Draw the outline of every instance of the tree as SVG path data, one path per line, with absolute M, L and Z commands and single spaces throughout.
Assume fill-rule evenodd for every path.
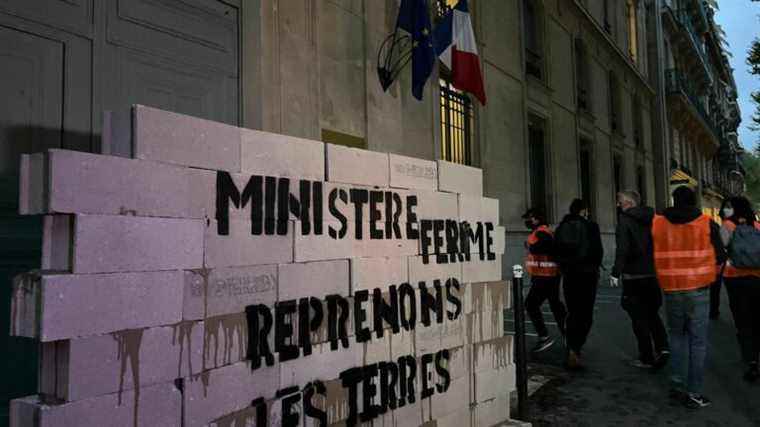
M 748 52 L 747 64 L 750 66 L 750 73 L 756 76 L 760 77 L 760 38 L 756 37 L 753 42 Z M 751 118 L 751 122 L 749 126 L 750 129 L 756 132 L 760 132 L 760 91 L 751 93 L 751 97 L 757 108 Z M 755 150 L 756 154 L 760 155 L 760 141 L 758 141 L 758 145 Z M 754 1 L 760 1 L 760 0 L 751 0 Z

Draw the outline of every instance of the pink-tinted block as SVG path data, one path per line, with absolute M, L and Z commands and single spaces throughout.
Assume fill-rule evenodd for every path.
M 469 377 L 463 377 L 451 380 L 449 387 L 445 393 L 437 393 L 430 397 L 422 401 L 423 412 L 426 420 L 435 420 L 446 416 L 452 413 L 466 409 L 469 409 L 471 401 L 471 383 Z M 439 381 L 438 377 L 434 375 L 432 380 L 434 384 Z
M 387 153 L 382 153 L 330 144 L 325 144 L 326 152 L 327 180 L 332 182 L 384 187 L 389 187 L 389 157 Z
M 185 379 L 183 414 L 184 426 L 188 427 L 203 426 L 212 421 L 223 416 L 243 409 L 249 406 L 252 400 L 261 397 L 268 399 L 272 399 L 279 387 L 279 365 L 262 367 L 252 372 L 248 362 L 241 362 L 220 368 L 206 371 L 196 376 Z
M 283 235 L 255 235 L 251 233 L 251 221 L 229 220 L 229 235 L 218 235 L 217 220 L 208 221 L 205 231 L 205 267 L 210 268 L 259 265 L 266 264 L 288 263 L 293 261 L 293 223 L 288 221 L 287 234 Z
M 191 207 L 190 200 L 191 189 L 186 168 L 149 161 L 134 160 L 127 158 L 53 149 L 48 151 L 49 173 L 48 188 L 49 212 L 101 214 L 123 214 L 183 218 L 202 218 L 202 212 Z
M 140 105 L 136 105 L 133 110 L 134 126 L 133 137 L 134 145 L 133 149 L 135 158 L 139 159 L 152 160 L 207 169 L 240 172 L 240 131 L 238 127 L 161 110 Z
M 462 221 L 467 221 L 471 223 L 480 222 L 490 222 L 494 225 L 499 225 L 499 200 L 495 199 L 465 194 L 458 194 L 459 219 Z
M 348 368 L 362 365 L 363 350 L 361 346 L 356 344 L 354 340 L 350 340 L 350 345 L 347 349 L 341 346 L 336 350 L 332 351 L 329 344 L 322 344 L 313 347 L 313 351 L 311 355 L 280 363 L 281 375 L 280 388 L 292 386 L 301 386 L 313 380 L 330 381 L 338 378 L 340 373 Z
M 469 427 L 474 424 L 472 424 L 473 412 L 470 408 L 469 405 L 465 408 L 460 408 L 455 411 L 444 416 L 436 420 L 436 427 Z
M 160 272 L 78 275 L 46 275 L 42 277 L 41 318 L 40 340 L 49 341 L 107 333 L 120 330 L 140 328 L 178 323 L 181 319 L 183 278 L 182 271 L 166 271 Z
M 245 360 L 248 342 L 248 325 L 245 313 L 237 313 L 208 318 L 204 322 L 203 353 L 203 370 L 211 369 L 233 364 Z M 269 337 L 271 341 L 270 348 L 274 348 L 274 334 L 270 333 Z
M 417 199 L 417 205 L 416 212 L 418 220 L 427 219 L 444 219 L 459 220 L 457 194 L 434 191 L 426 191 L 420 190 L 415 192 Z
M 38 272 L 21 273 L 13 278 L 10 323 L 10 335 L 34 338 L 39 337 L 40 329 L 39 303 L 41 292 L 40 276 Z
M 26 215 L 40 214 L 46 211 L 47 206 L 45 197 L 46 179 L 46 166 L 47 168 L 45 153 L 36 153 L 32 154 L 21 154 L 19 170 L 19 214 Z
M 494 310 L 487 312 L 476 312 L 464 315 L 466 319 L 466 342 L 471 343 L 476 343 L 490 340 L 504 336 L 504 310 Z
M 333 294 L 348 296 L 349 292 L 349 260 L 336 260 L 330 261 L 284 264 L 278 266 L 279 287 L 278 300 L 282 301 L 314 296 L 321 299 L 326 295 Z
M 260 304 L 273 305 L 277 298 L 277 265 L 262 265 L 260 266 L 188 270 L 183 273 L 185 279 L 183 316 L 185 320 L 199 319 L 235 313 L 242 313 L 248 305 Z
M 398 285 L 408 281 L 408 264 L 405 258 L 401 257 L 379 257 L 377 258 L 353 258 L 350 260 L 351 274 L 351 290 L 352 294 L 358 290 L 364 289 L 371 290 L 379 288 L 386 292 L 391 285 Z
M 204 221 L 188 219 L 154 218 L 123 216 L 77 215 L 75 221 L 73 268 L 73 273 L 97 273 L 201 268 L 203 264 L 203 235 Z
M 508 308 L 511 291 L 511 283 L 507 281 L 494 281 L 492 282 L 479 282 L 467 284 L 463 288 L 463 313 L 487 313 Z
M 500 369 L 512 364 L 512 336 L 504 336 L 491 340 L 473 344 L 472 361 L 473 359 L 473 373 Z
M 502 270 L 501 255 L 496 255 L 495 260 L 479 260 L 478 257 L 473 257 L 471 261 L 462 263 L 462 281 L 468 283 L 494 281 L 498 281 L 502 279 Z
M 436 264 L 435 254 L 429 257 L 429 262 L 425 264 L 422 256 L 412 256 L 408 258 L 409 264 L 409 282 L 416 283 L 424 280 L 428 286 L 432 286 L 434 280 L 440 280 L 443 286 L 448 278 L 454 278 L 461 282 L 462 280 L 462 263 L 458 263 Z
M 467 194 L 475 196 L 481 196 L 483 192 L 483 175 L 481 169 L 441 160 L 437 160 L 438 164 L 439 191 L 443 191 L 452 193 Z
M 174 379 L 200 372 L 202 366 L 204 329 L 202 322 L 188 322 L 166 327 L 160 327 L 120 331 L 109 334 L 69 340 L 57 350 L 58 367 L 57 397 L 69 401 L 73 401 L 105 394 L 173 381 Z
M 71 247 L 74 217 L 73 215 L 62 215 L 45 215 L 43 218 L 43 236 L 42 247 L 41 268 L 45 270 L 67 271 L 71 271 L 72 265 L 72 258 Z
M 241 170 L 253 174 L 324 181 L 325 173 L 325 150 L 323 142 L 249 129 L 240 129 L 242 146 L 241 147 Z
M 97 426 L 129 427 L 140 426 L 175 427 L 181 425 L 181 392 L 171 383 L 145 387 L 138 390 L 126 390 L 121 393 L 115 393 L 63 404 L 43 404 L 37 396 L 33 396 L 12 400 L 10 406 L 10 425 L 14 427 L 68 427 Z
M 396 188 L 437 190 L 437 162 L 393 154 L 389 154 L 390 166 L 390 186 Z

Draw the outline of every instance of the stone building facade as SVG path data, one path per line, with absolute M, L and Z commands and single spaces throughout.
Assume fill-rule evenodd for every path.
M 476 166 L 484 170 L 484 195 L 500 200 L 500 223 L 507 227 L 506 267 L 521 261 L 526 233 L 520 216 L 528 206 L 544 206 L 552 223 L 559 222 L 573 197 L 585 198 L 602 229 L 608 263 L 614 251 L 615 191 L 629 187 L 640 191 L 649 205 L 665 207 L 674 172 L 690 175 L 710 203 L 717 204 L 714 194 L 726 194 L 737 155 L 735 89 L 710 16 L 700 0 L 470 0 L 470 4 L 488 99 L 486 107 L 447 84 L 447 70 L 437 66 L 420 102 L 412 97 L 410 66 L 385 93 L 377 80 L 378 50 L 395 25 L 398 0 L 26 0 L 0 1 L 0 95 L 0 228 L 5 244 L 0 245 L 0 279 L 5 285 L 16 272 L 39 267 L 40 219 L 17 217 L 18 154 L 54 147 L 122 155 L 130 128 L 129 107 L 136 103 L 250 128 L 433 160 L 446 159 Z M 17 373 L 0 390 L 0 401 L 34 391 L 29 379 L 36 368 L 31 345 L 6 336 L 8 294 L 0 296 L 0 340 L 16 347 L 0 365 Z M 720 133 L 679 85 L 682 81 L 698 82 L 703 110 L 725 118 Z M 700 35 L 693 52 L 681 48 L 691 31 L 675 11 L 690 10 L 691 24 Z M 429 0 L 433 20 L 452 0 Z M 675 81 L 674 67 L 690 77 Z

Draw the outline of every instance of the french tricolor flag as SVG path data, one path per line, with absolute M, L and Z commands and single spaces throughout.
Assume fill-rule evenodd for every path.
M 452 85 L 458 89 L 469 92 L 475 95 L 482 105 L 486 105 L 486 98 L 475 38 L 468 7 L 467 0 L 459 0 L 456 6 L 444 16 L 435 29 L 435 35 L 436 53 L 442 61 L 452 71 Z

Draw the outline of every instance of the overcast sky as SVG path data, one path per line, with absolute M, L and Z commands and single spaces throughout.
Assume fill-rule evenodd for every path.
M 760 36 L 760 2 L 752 2 L 748 0 L 719 0 L 720 9 L 716 15 L 716 20 L 722 27 L 726 33 L 726 37 L 729 44 L 729 49 L 733 56 L 730 60 L 731 64 L 734 69 L 734 76 L 738 89 L 740 106 L 742 117 L 739 133 L 739 139 L 746 149 L 752 148 L 760 138 L 760 132 L 751 132 L 747 127 L 750 122 L 750 118 L 756 107 L 751 101 L 750 92 L 760 90 L 760 76 L 752 76 L 749 72 L 746 62 L 747 52 L 754 38 Z

